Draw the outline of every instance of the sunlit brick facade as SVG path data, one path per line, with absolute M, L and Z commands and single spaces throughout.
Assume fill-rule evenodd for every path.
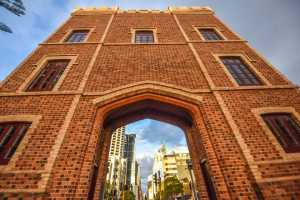
M 80 9 L 73 12 L 71 17 L 63 24 L 31 54 L 0 84 L 0 137 L 1 141 L 0 161 L 0 198 L 57 199 L 100 199 L 103 192 L 112 129 L 146 117 L 160 120 L 178 125 L 185 131 L 196 180 L 198 193 L 201 199 L 215 198 L 222 199 L 300 199 L 300 153 L 297 145 L 300 119 L 300 94 L 298 88 L 282 75 L 243 39 L 232 31 L 216 17 L 210 8 L 202 7 L 191 8 L 170 8 L 164 11 L 150 10 L 132 10 L 124 11 L 116 8 Z M 23 129 L 14 127 L 16 123 L 31 123 L 23 136 Z M 284 116 L 269 116 L 273 113 L 286 113 Z M 67 62 L 67 66 L 61 63 L 51 63 L 52 60 Z M 134 43 L 138 41 L 146 41 L 151 43 Z

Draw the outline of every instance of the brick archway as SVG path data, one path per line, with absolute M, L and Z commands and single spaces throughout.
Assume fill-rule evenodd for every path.
M 212 145 L 209 139 L 205 124 L 201 112 L 201 98 L 198 98 L 198 101 L 192 98 L 186 98 L 181 94 L 168 93 L 168 91 L 161 91 L 157 89 L 150 88 L 146 89 L 144 88 L 141 90 L 137 90 L 122 94 L 117 94 L 112 98 L 107 99 L 102 97 L 95 100 L 94 101 L 98 108 L 95 118 L 92 136 L 95 136 L 92 141 L 96 144 L 90 145 L 92 154 L 93 149 L 97 149 L 93 157 L 94 161 L 90 174 L 90 182 L 88 188 L 90 198 L 99 199 L 103 190 L 106 171 L 106 164 L 108 159 L 108 155 L 112 129 L 139 120 L 146 118 L 151 118 L 173 124 L 184 130 L 192 160 L 196 180 L 197 188 L 200 194 L 204 199 L 208 197 L 207 187 L 205 185 L 201 171 L 200 161 L 205 158 L 209 164 L 213 163 L 209 168 L 211 175 L 215 177 L 214 185 L 218 194 L 222 193 L 222 198 L 230 198 L 225 181 L 218 164 L 216 164 L 216 156 Z

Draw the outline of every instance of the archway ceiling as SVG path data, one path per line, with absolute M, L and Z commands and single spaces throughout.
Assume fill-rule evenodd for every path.
M 132 103 L 127 105 L 113 110 L 109 112 L 103 124 L 105 128 L 108 127 L 115 128 L 126 125 L 133 122 L 140 120 L 149 118 L 172 124 L 184 129 L 188 126 L 192 126 L 193 122 L 192 118 L 188 111 L 184 109 L 170 104 L 164 103 L 157 101 L 148 99 Z

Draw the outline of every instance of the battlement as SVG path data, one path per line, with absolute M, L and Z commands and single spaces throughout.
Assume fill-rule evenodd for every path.
M 115 13 L 115 12 L 120 13 L 169 13 L 188 14 L 212 14 L 214 13 L 213 9 L 207 6 L 201 7 L 195 6 L 197 7 L 168 7 L 168 8 L 164 10 L 154 9 L 132 9 L 124 10 L 118 7 L 87 7 L 83 8 L 79 7 L 75 9 L 72 13 L 74 15 L 98 14 Z

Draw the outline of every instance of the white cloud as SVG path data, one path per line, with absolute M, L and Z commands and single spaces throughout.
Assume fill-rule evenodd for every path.
M 146 191 L 147 177 L 152 173 L 153 161 L 154 154 L 156 153 L 162 143 L 165 143 L 169 152 L 173 150 L 180 152 L 189 152 L 186 145 L 185 136 L 182 130 L 177 127 L 170 124 L 165 123 L 154 120 L 146 119 L 130 124 L 126 128 L 126 133 L 136 133 L 136 157 L 141 167 L 141 178 L 143 191 Z

